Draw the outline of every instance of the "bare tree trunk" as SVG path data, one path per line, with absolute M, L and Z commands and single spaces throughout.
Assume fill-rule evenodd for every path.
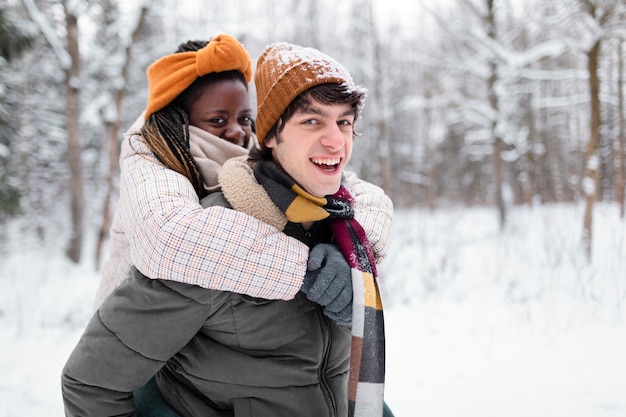
M 77 17 L 64 1 L 67 35 L 67 50 L 71 59 L 71 65 L 66 71 L 65 87 L 66 91 L 66 107 L 68 143 L 67 159 L 71 175 L 70 184 L 72 231 L 66 253 L 70 260 L 76 263 L 80 261 L 82 248 L 84 224 L 84 185 L 81 152 L 80 107 L 80 60 Z
M 108 139 L 109 147 L 109 158 L 108 171 L 106 177 L 106 183 L 107 191 L 103 205 L 103 218 L 98 237 L 95 256 L 95 265 L 98 270 L 100 266 L 104 244 L 109 236 L 109 231 L 112 221 L 112 213 L 113 209 L 112 204 L 113 196 L 117 191 L 114 182 L 118 172 L 119 156 L 119 137 L 122 120 L 122 108 L 125 95 L 126 86 L 128 82 L 128 71 L 132 56 L 132 47 L 138 38 L 145 21 L 146 16 L 148 12 L 148 8 L 145 4 L 141 10 L 139 18 L 132 34 L 132 41 L 126 46 L 125 53 L 125 59 L 121 69 L 121 73 L 122 85 L 118 86 L 115 92 L 115 102 L 116 116 L 115 120 L 106 122 L 105 134 Z
M 539 146 L 543 147 L 544 151 L 535 155 L 535 167 L 534 171 L 535 179 L 535 194 L 540 196 L 540 201 L 543 205 L 548 199 L 548 176 L 546 167 L 548 166 L 548 160 L 547 158 L 549 150 L 546 132 L 547 128 L 547 118 L 545 110 L 537 109 L 537 112 L 535 116 L 535 129 L 537 141 Z M 546 87 L 543 85 L 540 92 L 538 93 L 540 97 L 545 97 L 546 93 Z
M 615 156 L 616 184 L 616 197 L 619 207 L 620 218 L 624 219 L 625 213 L 625 165 L 626 151 L 625 147 L 626 135 L 626 131 L 624 111 L 624 95 L 623 91 L 624 87 L 624 67 L 623 62 L 624 56 L 623 51 L 624 42 L 618 43 L 618 78 L 617 82 L 618 96 L 618 139 L 617 148 Z
M 112 197 L 116 190 L 113 182 L 118 170 L 119 146 L 118 138 L 120 127 L 120 116 L 118 115 L 117 120 L 113 122 L 105 122 L 105 138 L 108 138 L 109 148 L 108 157 L 109 159 L 108 170 L 105 181 L 107 189 L 103 206 L 103 216 L 97 240 L 95 256 L 95 268 L 99 269 L 101 261 L 104 244 L 108 238 L 110 229 L 112 222 L 112 209 L 111 205 Z M 122 99 L 118 95 L 116 98 L 116 107 L 121 104 Z
M 526 107 L 527 114 L 526 118 L 529 131 L 528 137 L 529 147 L 525 154 L 524 173 L 525 181 L 523 185 L 523 200 L 525 205 L 532 207 L 535 193 L 534 185 L 535 183 L 534 174 L 537 169 L 533 168 L 537 166 L 535 159 L 535 143 L 537 139 L 536 124 L 535 117 L 531 103 L 532 103 L 532 95 L 529 95 L 528 100 L 528 104 Z
M 426 134 L 425 141 L 425 165 L 424 169 L 426 176 L 427 174 L 428 181 L 426 185 L 426 201 L 429 209 L 434 211 L 436 207 L 438 178 L 437 166 L 438 167 L 436 154 L 438 153 L 433 138 Z M 425 118 L 425 125 L 430 127 L 432 120 L 432 110 L 428 107 L 424 108 Z
M 591 122 L 590 127 L 590 137 L 586 151 L 586 172 L 584 182 L 584 191 L 586 199 L 586 203 L 584 216 L 583 243 L 586 255 L 590 260 L 592 253 L 592 228 L 593 212 L 598 193 L 599 165 L 599 159 L 597 154 L 600 132 L 600 106 L 599 91 L 598 62 L 601 42 L 597 41 L 587 54 L 588 62 Z
M 391 148 L 389 135 L 388 122 L 386 117 L 384 117 L 387 106 L 384 95 L 386 90 L 383 84 L 385 77 L 381 54 L 381 45 L 378 38 L 378 34 L 374 19 L 373 13 L 370 12 L 370 18 L 373 54 L 373 64 L 375 77 L 374 88 L 375 102 L 378 106 L 376 114 L 378 115 L 376 122 L 378 135 L 376 138 L 379 148 L 379 156 L 381 175 L 381 186 L 387 193 L 391 192 L 393 188 L 390 159 Z M 370 11 L 372 10 L 371 2 L 369 2 Z
M 495 203 L 498 211 L 500 228 L 503 229 L 506 222 L 506 210 L 503 195 L 503 163 L 502 158 L 503 142 L 497 132 L 496 128 L 499 111 L 499 106 L 497 94 L 495 87 L 498 80 L 496 59 L 494 57 L 489 64 L 490 74 L 488 80 L 488 87 L 489 103 L 494 115 L 494 119 L 491 124 L 491 131 L 493 139 L 493 168 L 494 192 Z M 487 36 L 494 41 L 496 37 L 495 24 L 494 0 L 487 0 L 487 13 L 485 19 L 487 30 Z
M 562 141 L 556 130 L 553 126 L 549 126 L 545 140 L 548 152 L 547 167 L 547 175 L 549 179 L 549 190 L 552 202 L 561 202 L 565 200 L 565 185 L 562 179 L 562 172 L 564 162 L 561 153 L 563 146 Z

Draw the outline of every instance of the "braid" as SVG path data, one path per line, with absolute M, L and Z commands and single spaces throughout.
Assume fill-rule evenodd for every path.
M 142 129 L 142 135 L 156 156 L 166 167 L 175 171 L 188 178 L 191 182 L 199 198 L 204 197 L 206 193 L 201 175 L 196 163 L 190 152 L 189 141 L 189 124 L 187 115 L 180 107 L 170 105 L 150 115 Z

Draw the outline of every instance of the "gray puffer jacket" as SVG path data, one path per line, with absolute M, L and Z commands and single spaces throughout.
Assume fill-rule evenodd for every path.
M 347 386 L 351 334 L 349 328 L 339 326 L 326 318 L 318 305 L 311 302 L 300 292 L 292 301 L 258 299 L 234 293 L 210 290 L 177 282 L 148 279 L 134 268 L 131 276 L 107 298 L 92 319 L 64 368 L 62 379 L 66 416 L 135 416 L 132 393 L 155 375 L 160 390 L 167 401 L 183 416 L 290 417 L 347 416 Z M 309 243 L 329 241 L 325 223 L 320 222 L 307 234 L 299 225 L 283 224 L 285 232 Z M 213 194 L 210 204 L 225 204 L 221 194 Z M 249 193 L 239 182 L 238 189 Z

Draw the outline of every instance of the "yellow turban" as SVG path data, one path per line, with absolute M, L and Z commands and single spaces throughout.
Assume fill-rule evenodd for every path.
M 225 34 L 220 34 L 214 38 L 203 48 L 198 51 L 176 53 L 159 59 L 150 66 L 147 72 L 149 88 L 149 96 L 144 118 L 146 119 L 152 114 L 168 105 L 199 77 L 210 73 L 237 70 L 241 72 L 249 83 L 252 78 L 252 62 L 246 49 L 232 36 Z

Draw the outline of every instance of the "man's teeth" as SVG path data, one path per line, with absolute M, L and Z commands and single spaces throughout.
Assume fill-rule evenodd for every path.
M 312 162 L 319 165 L 324 165 L 331 166 L 339 164 L 341 160 L 339 159 L 341 158 L 331 159 L 320 159 L 314 158 L 313 157 Z

